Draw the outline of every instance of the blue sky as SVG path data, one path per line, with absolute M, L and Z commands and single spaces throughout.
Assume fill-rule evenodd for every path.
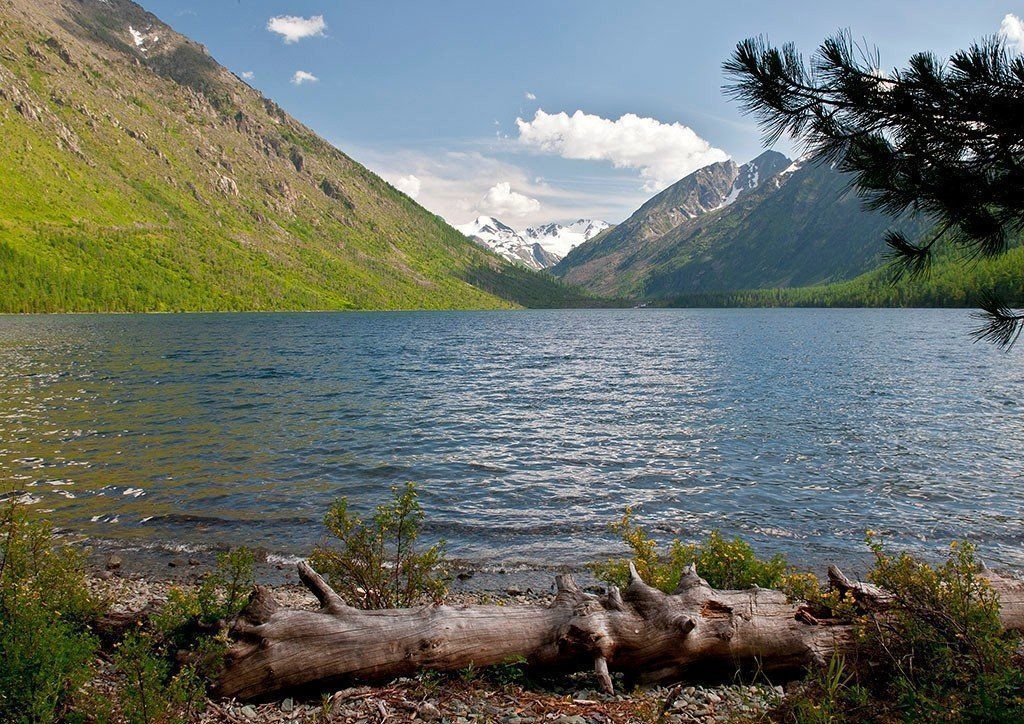
M 764 33 L 774 42 L 793 41 L 809 52 L 827 35 L 843 27 L 880 48 L 883 68 L 902 64 L 911 53 L 928 48 L 943 55 L 999 30 L 1007 14 L 1024 15 L 1024 2 L 894 0 L 880 1 L 677 2 L 584 0 L 338 2 L 331 0 L 142 0 L 143 5 L 180 31 L 205 44 L 219 61 L 238 74 L 251 73 L 250 83 L 336 145 L 457 225 L 483 213 L 495 215 L 516 227 L 588 216 L 618 223 L 654 192 L 699 166 L 729 156 L 741 164 L 761 151 L 758 129 L 722 93 L 721 64 L 739 39 Z M 314 77 L 295 83 L 298 71 Z M 778 149 L 790 154 L 795 150 L 783 143 Z

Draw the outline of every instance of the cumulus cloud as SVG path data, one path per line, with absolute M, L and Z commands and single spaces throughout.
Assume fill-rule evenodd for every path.
M 610 174 L 605 170 L 579 168 L 580 174 L 541 177 L 536 170 L 518 162 L 489 155 L 497 150 L 493 141 L 484 142 L 489 154 L 473 149 L 436 149 L 430 153 L 405 149 L 353 148 L 350 142 L 345 148 L 397 187 L 401 178 L 413 175 L 422 182 L 416 201 L 453 224 L 464 224 L 485 213 L 502 218 L 494 209 L 483 210 L 483 201 L 498 182 L 508 182 L 509 191 L 539 201 L 532 211 L 520 217 L 507 216 L 506 221 L 519 228 L 555 221 L 566 222 L 581 218 L 597 218 L 613 221 L 621 220 L 646 200 L 649 194 L 640 190 L 633 176 L 621 173 Z M 505 148 L 503 153 L 512 153 L 519 145 L 510 141 L 511 148 Z
M 416 199 L 420 192 L 422 187 L 422 182 L 416 175 L 411 174 L 398 178 L 395 184 L 396 188 L 407 195 L 411 198 Z
M 305 38 L 323 36 L 327 28 L 323 15 L 319 15 L 306 18 L 298 16 L 283 15 L 273 17 L 268 21 L 266 29 L 283 37 L 285 43 L 296 43 Z
M 524 95 L 527 100 L 531 100 L 532 101 L 537 99 L 537 97 L 534 93 L 527 91 L 526 91 Z
M 610 161 L 615 167 L 639 170 L 646 191 L 658 191 L 703 166 L 728 159 L 728 154 L 710 145 L 690 128 L 679 123 L 667 123 L 629 113 L 616 120 L 608 119 L 578 110 L 572 115 L 562 112 L 550 114 L 538 109 L 532 120 L 516 119 L 520 144 L 547 153 L 570 159 Z
M 315 83 L 319 81 L 319 78 L 311 73 L 303 70 L 298 70 L 293 75 L 291 81 L 294 85 L 302 85 L 308 83 Z
M 999 36 L 1006 44 L 1010 49 L 1020 53 L 1024 53 L 1024 21 L 1018 16 L 1009 12 L 1002 21 L 999 31 Z
M 477 205 L 477 210 L 485 214 L 499 217 L 523 217 L 540 209 L 541 204 L 538 200 L 517 192 L 513 191 L 509 182 L 499 182 L 490 188 Z
M 241 77 L 246 80 L 250 80 L 254 79 L 255 75 L 255 73 L 251 71 L 245 71 L 241 73 Z

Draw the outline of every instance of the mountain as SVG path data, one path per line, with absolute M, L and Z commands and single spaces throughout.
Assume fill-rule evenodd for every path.
M 202 48 L 129 0 L 0 0 L 0 311 L 111 311 L 271 309 L 484 308 L 571 303 L 579 297 L 546 275 L 530 272 L 487 252 L 308 129 L 217 62 Z
M 789 166 L 791 162 L 783 155 L 772 150 L 767 152 L 742 167 L 729 160 L 701 168 L 654 196 L 622 223 L 572 252 L 552 270 L 554 274 L 584 286 L 605 289 L 618 293 L 633 289 L 632 268 L 635 262 L 643 258 L 645 248 L 655 240 L 682 224 L 729 205 L 746 192 L 751 191 Z
M 551 254 L 539 243 L 529 242 L 513 229 L 499 220 L 489 216 L 481 216 L 472 222 L 455 227 L 461 232 L 486 248 L 491 250 L 512 262 L 521 264 L 535 270 L 545 269 L 557 263 L 560 257 Z
M 608 229 L 610 225 L 605 221 L 586 219 L 578 219 L 570 224 L 564 225 L 554 223 L 528 228 L 524 233 L 526 239 L 538 243 L 548 251 L 560 258 L 566 256 L 571 250 Z
M 791 163 L 780 154 L 769 151 L 740 168 L 728 161 L 702 168 L 651 199 L 626 221 L 570 253 L 551 271 L 563 280 L 605 294 L 652 298 L 669 298 L 687 294 L 761 288 L 812 285 L 852 278 L 879 265 L 884 231 L 894 225 L 890 216 L 863 210 L 860 199 L 848 190 L 850 179 L 829 166 L 810 163 Z M 905 220 L 895 225 L 913 236 L 921 231 L 921 221 Z
M 580 219 L 568 225 L 554 223 L 528 228 L 521 234 L 506 224 L 490 216 L 480 216 L 472 222 L 455 227 L 478 243 L 509 260 L 537 270 L 549 268 L 557 263 L 567 252 L 610 227 L 606 222 L 586 219 Z

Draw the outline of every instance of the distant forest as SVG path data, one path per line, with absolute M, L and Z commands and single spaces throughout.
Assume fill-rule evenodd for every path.
M 723 307 L 728 306 L 751 307 L 970 307 L 978 306 L 984 292 L 993 292 L 1014 304 L 1024 304 L 1024 249 L 1019 244 L 998 257 L 965 259 L 961 251 L 948 248 L 938 251 L 928 273 L 893 284 L 890 269 L 883 267 L 847 281 L 807 287 L 751 290 L 685 295 L 670 300 L 665 306 L 686 307 L 692 306 Z

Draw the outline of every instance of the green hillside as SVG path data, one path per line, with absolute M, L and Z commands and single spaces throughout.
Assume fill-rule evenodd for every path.
M 894 285 L 888 268 L 879 268 L 848 281 L 833 284 L 783 289 L 764 289 L 734 292 L 685 295 L 671 300 L 670 306 L 829 307 L 975 307 L 984 292 L 993 291 L 1001 298 L 1017 305 L 1024 304 L 1024 248 L 1017 246 L 994 258 L 967 260 L 950 250 L 941 252 L 927 275 L 914 279 L 905 279 Z
M 580 303 L 584 299 L 545 275 L 520 270 L 476 245 L 309 130 L 214 61 L 201 46 L 181 36 L 129 0 L 0 0 L 0 312 L 293 309 L 498 308 L 519 305 L 548 306 Z M 134 41 L 130 28 L 145 36 L 141 45 Z

